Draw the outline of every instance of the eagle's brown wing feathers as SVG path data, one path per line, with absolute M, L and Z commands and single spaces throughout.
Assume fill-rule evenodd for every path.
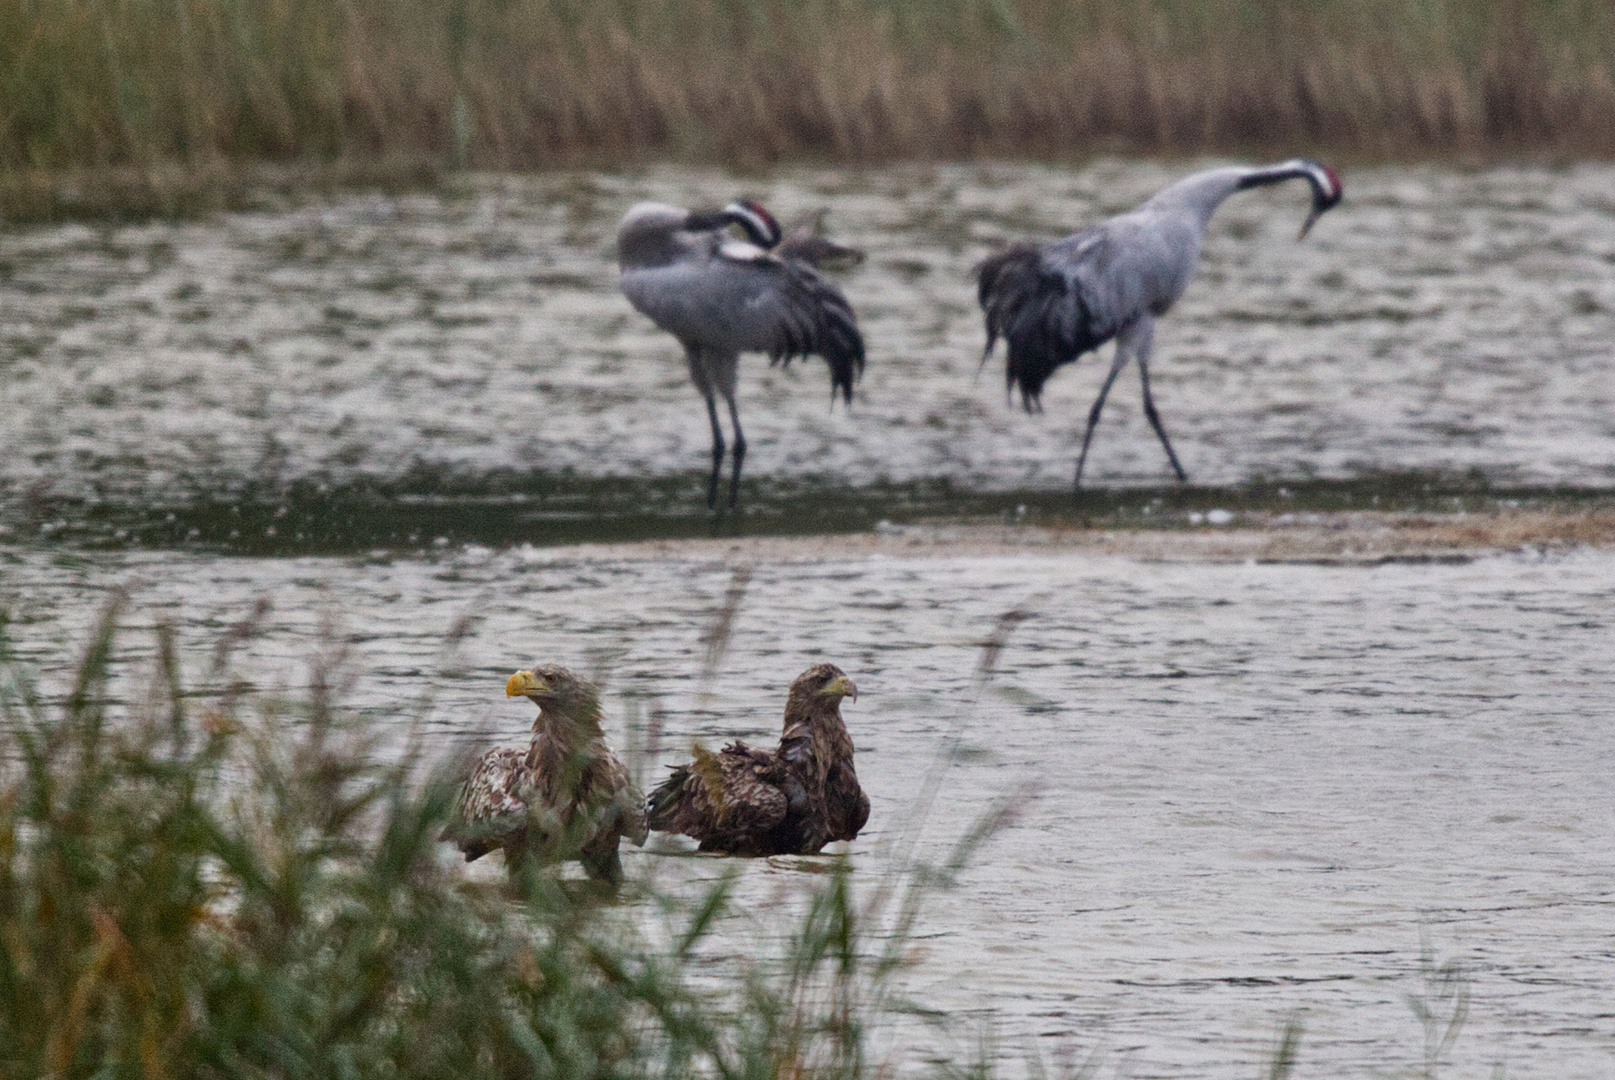
M 643 846 L 648 834 L 644 797 L 633 781 L 626 767 L 619 757 L 602 742 L 600 746 L 600 779 L 602 788 L 610 794 L 599 822 L 600 829 L 613 831 L 637 846 Z
M 825 786 L 825 822 L 829 840 L 853 840 L 867 821 L 870 813 L 870 803 L 868 797 L 862 790 L 850 761 L 837 761 L 829 768 Z
M 576 768 L 575 783 L 559 785 L 563 790 L 551 790 L 550 776 L 535 770 L 535 761 L 542 761 L 543 735 L 535 738 L 540 754 L 511 747 L 493 748 L 476 761 L 462 788 L 453 820 L 439 838 L 457 843 L 470 862 L 498 848 L 527 853 L 561 845 L 570 850 L 575 842 L 592 874 L 594 864 L 616 876 L 615 855 L 619 836 L 641 846 L 647 835 L 643 799 L 622 762 L 602 740 L 591 746 L 584 762 Z M 550 857 L 566 857 L 559 851 L 544 853 Z
M 489 750 L 477 760 L 461 789 L 453 820 L 442 832 L 440 839 L 455 842 L 464 853 L 467 861 L 472 861 L 497 848 L 523 840 L 527 823 L 527 804 L 521 794 L 526 778 L 526 752 L 511 746 Z
M 674 768 L 669 778 L 652 793 L 648 801 L 649 828 L 685 834 L 701 841 L 702 850 L 733 851 L 746 847 L 748 837 L 774 829 L 786 816 L 787 800 L 778 785 L 778 765 L 774 755 L 737 741 L 716 754 L 695 746 L 694 761 Z
M 688 835 L 700 841 L 702 850 L 749 854 L 813 854 L 831 840 L 853 840 L 868 820 L 871 804 L 860 786 L 850 760 L 830 761 L 822 778 L 808 738 L 788 739 L 772 753 L 736 742 L 716 755 L 697 747 L 694 761 L 674 768 L 670 776 L 650 797 L 649 828 Z

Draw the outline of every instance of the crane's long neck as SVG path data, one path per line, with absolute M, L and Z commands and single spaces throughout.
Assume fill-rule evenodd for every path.
M 1194 174 L 1160 191 L 1140 208 L 1193 214 L 1203 227 L 1223 201 L 1235 192 L 1296 179 L 1306 179 L 1314 190 L 1315 202 L 1327 202 L 1329 206 L 1339 199 L 1338 181 L 1330 171 L 1315 162 L 1297 159 L 1274 165 L 1258 167 L 1223 167 Z
M 1313 188 L 1316 196 L 1321 199 L 1338 198 L 1338 180 L 1331 171 L 1316 162 L 1296 159 L 1275 165 L 1248 169 L 1244 178 L 1237 185 L 1238 190 L 1269 185 L 1295 179 L 1306 179 Z
M 1240 189 L 1248 177 L 1257 170 L 1235 167 L 1225 167 L 1192 174 L 1160 191 L 1139 208 L 1141 212 L 1188 214 L 1196 218 L 1203 228 L 1222 201 Z

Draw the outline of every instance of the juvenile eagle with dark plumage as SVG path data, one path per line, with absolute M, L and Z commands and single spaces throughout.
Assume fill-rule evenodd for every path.
M 833 840 L 853 840 L 867 821 L 871 806 L 857 779 L 853 762 L 854 746 L 838 710 L 843 697 L 857 695 L 852 681 L 834 664 L 817 664 L 792 682 L 785 710 L 783 733 L 778 747 L 771 752 L 736 741 L 715 755 L 696 746 L 694 762 L 674 767 L 671 776 L 652 792 L 647 804 L 650 829 L 685 834 L 700 841 L 700 850 L 750 856 L 816 853 Z
M 470 862 L 498 848 L 503 849 L 512 875 L 529 857 L 545 863 L 577 859 L 590 877 L 618 884 L 623 876 L 618 849 L 620 837 L 642 846 L 647 834 L 643 800 L 623 764 L 604 738 L 597 687 L 567 669 L 550 664 L 514 673 L 506 684 L 507 696 L 525 696 L 540 706 L 528 748 L 501 747 L 486 752 L 474 765 L 461 790 L 453 820 L 439 838 L 456 843 Z

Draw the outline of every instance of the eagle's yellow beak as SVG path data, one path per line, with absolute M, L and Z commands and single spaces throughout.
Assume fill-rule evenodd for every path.
M 827 695 L 846 697 L 850 696 L 853 700 L 857 701 L 857 690 L 855 684 L 845 676 L 839 676 L 824 686 L 821 692 Z
M 506 690 L 508 697 L 526 696 L 530 692 L 537 688 L 538 684 L 532 672 L 528 670 L 518 670 L 507 679 Z

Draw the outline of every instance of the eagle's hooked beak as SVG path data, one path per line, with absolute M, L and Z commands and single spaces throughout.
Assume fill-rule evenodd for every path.
M 527 670 L 518 670 L 507 679 L 506 690 L 508 697 L 526 696 L 538 687 L 538 683 L 531 671 Z
M 857 690 L 855 685 L 850 679 L 843 675 L 836 678 L 824 686 L 821 692 L 827 695 L 832 695 L 840 697 L 851 697 L 854 703 L 857 699 Z

